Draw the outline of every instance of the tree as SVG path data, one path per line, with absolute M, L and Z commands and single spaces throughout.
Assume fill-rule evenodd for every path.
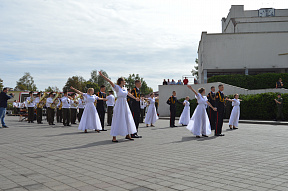
M 0 90 L 1 92 L 4 87 L 3 82 L 3 81 L 0 77 Z
M 198 79 L 198 67 L 199 69 L 198 62 L 198 58 L 195 59 L 195 64 L 197 65 L 194 66 L 194 70 L 193 68 L 191 72 L 192 74 L 192 75 L 196 77 L 197 81 Z
M 74 90 L 70 89 L 71 85 L 72 86 L 77 89 L 83 92 L 85 91 L 85 86 L 86 86 L 85 82 L 86 82 L 84 78 L 81 76 L 71 76 L 73 77 L 69 77 L 64 87 L 63 86 L 63 91 L 68 91 L 70 92 Z
M 49 87 L 45 89 L 45 92 L 60 92 L 60 89 L 58 87 L 54 86 L 55 87 L 47 86 Z
M 36 85 L 34 83 L 33 77 L 31 76 L 29 72 L 25 72 L 23 77 L 20 78 L 19 81 L 15 82 L 17 83 L 17 86 L 14 88 L 18 90 L 23 90 L 36 91 L 37 89 Z
M 95 83 L 96 85 L 97 83 L 100 88 L 101 85 L 105 85 L 106 87 L 106 91 L 111 90 L 109 89 L 113 89 L 112 88 L 109 82 L 106 81 L 103 77 L 99 75 L 97 70 L 92 70 L 91 75 L 91 79 L 90 77 L 89 81 Z M 103 75 L 109 78 L 108 74 L 103 70 L 99 70 L 103 73 Z M 94 87 L 95 91 L 96 92 L 97 92 L 95 88 Z
M 149 94 L 149 93 L 153 92 L 153 90 L 150 86 L 149 88 L 145 80 L 138 75 L 140 74 L 129 74 L 129 77 L 127 78 L 125 78 L 126 83 L 126 87 L 132 89 L 135 87 L 135 80 L 140 80 L 142 84 L 141 89 L 140 87 L 140 92 L 145 95 Z
M 100 91 L 100 88 L 97 83 L 92 82 L 90 81 L 86 81 L 85 84 L 85 90 L 83 91 L 87 92 L 88 88 L 94 88 L 94 92 L 96 92 Z

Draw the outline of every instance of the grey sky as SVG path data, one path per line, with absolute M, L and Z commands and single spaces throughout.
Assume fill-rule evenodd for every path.
M 30 72 L 33 77 L 38 88 L 42 90 L 49 86 L 56 86 L 61 89 L 70 76 L 79 75 L 88 80 L 93 69 L 104 69 L 114 82 L 120 75 L 125 77 L 133 73 L 139 73 L 153 89 L 157 90 L 163 79 L 168 78 L 180 79 L 182 75 L 190 75 L 197 55 L 198 44 L 202 31 L 208 31 L 208 33 L 216 33 L 221 32 L 221 18 L 226 17 L 232 4 L 243 4 L 245 10 L 253 10 L 270 7 L 281 9 L 288 8 L 288 1 L 271 1 L 266 0 L 258 1 L 242 1 L 228 0 L 217 1 L 211 0 L 207 1 L 181 0 L 147 0 L 143 1 L 127 0 L 42 0 L 0 0 L 0 43 L 0 61 L 1 65 L 0 77 L 4 82 L 4 86 L 15 87 L 17 80 L 26 72 Z

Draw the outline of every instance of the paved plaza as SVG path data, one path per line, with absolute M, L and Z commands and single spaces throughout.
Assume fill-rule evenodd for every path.
M 46 122 L 42 125 L 18 122 L 18 117 L 6 116 L 6 123 L 10 128 L 0 130 L 0 190 L 39 190 L 43 191 L 54 190 L 65 190 L 69 191 L 78 190 L 90 191 L 103 190 L 112 191 L 131 190 L 136 191 L 157 190 L 161 191 L 178 190 L 271 190 L 288 190 L 288 126 L 283 125 L 241 124 L 239 129 L 234 131 L 228 130 L 228 123 L 224 124 L 224 137 L 213 137 L 196 139 L 185 127 L 170 128 L 168 120 L 158 120 L 154 127 L 145 127 L 142 123 L 139 134 L 144 138 L 133 141 L 126 140 L 122 137 L 118 137 L 119 143 L 111 143 L 110 131 L 98 133 L 91 131 L 86 134 L 77 130 L 78 124 L 71 127 L 63 127 L 61 123 L 50 127 Z

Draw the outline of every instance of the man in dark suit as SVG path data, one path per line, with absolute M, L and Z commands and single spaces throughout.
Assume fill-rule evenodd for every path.
M 184 104 L 178 100 L 176 96 L 176 91 L 173 91 L 172 94 L 172 96 L 168 99 L 166 103 L 169 105 L 170 105 L 170 127 L 178 127 L 175 125 L 176 109 L 176 103 Z
M 217 111 L 215 111 L 210 107 L 208 107 L 208 114 L 210 122 L 211 130 L 215 130 L 216 123 L 216 119 Z M 211 92 L 209 92 L 208 96 L 207 94 L 207 98 L 210 103 L 213 107 L 215 107 L 216 97 L 215 88 L 213 85 L 211 88 Z
M 223 84 L 220 84 L 218 87 L 219 91 L 216 93 L 216 97 L 215 106 L 217 109 L 216 118 L 215 135 L 216 136 L 224 136 L 224 134 L 222 134 L 222 130 L 224 114 L 225 107 L 224 102 L 225 104 L 225 96 L 223 92 L 224 88 Z
M 131 98 L 131 107 L 132 113 L 134 120 L 137 131 L 137 133 L 131 135 L 132 138 L 142 138 L 142 136 L 138 136 L 138 130 L 140 119 L 141 110 L 140 103 L 141 102 Z M 142 85 L 142 84 L 140 80 L 135 80 L 135 87 L 132 91 L 131 89 L 131 93 L 135 98 L 139 98 L 140 101 L 140 99 L 140 94 L 141 96 L 140 89 Z
M 104 100 L 98 100 L 97 103 L 96 108 L 101 122 L 102 130 L 103 131 L 108 131 L 104 129 L 105 113 L 105 104 Z M 105 85 L 101 85 L 100 87 L 100 91 L 96 94 L 99 98 L 106 98 L 106 94 L 105 92 L 106 88 Z

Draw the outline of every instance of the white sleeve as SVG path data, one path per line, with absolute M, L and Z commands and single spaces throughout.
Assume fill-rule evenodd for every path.
M 100 98 L 97 96 L 95 96 L 96 100 L 98 100 Z
M 117 92 L 119 91 L 119 87 L 120 86 L 116 85 L 112 88 Z

